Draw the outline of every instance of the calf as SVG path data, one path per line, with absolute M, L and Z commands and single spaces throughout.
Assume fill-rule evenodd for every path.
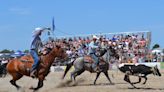
M 125 73 L 124 80 L 129 83 L 134 87 L 137 88 L 132 84 L 136 84 L 141 82 L 141 78 L 144 78 L 145 80 L 143 84 L 145 84 L 147 81 L 147 75 L 152 74 L 156 75 L 157 76 L 161 76 L 161 74 L 158 69 L 157 66 L 153 67 L 151 67 L 141 64 L 137 65 L 131 64 L 125 64 L 120 66 L 119 65 L 119 70 L 124 73 Z M 138 82 L 134 82 L 132 83 L 129 78 L 129 74 L 130 75 L 138 76 L 139 77 L 139 81 Z

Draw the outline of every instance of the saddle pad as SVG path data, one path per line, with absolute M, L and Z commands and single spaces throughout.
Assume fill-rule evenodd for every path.
M 89 56 L 85 56 L 84 58 L 84 62 L 89 63 L 93 63 L 95 61 Z
M 29 66 L 29 64 L 32 65 L 34 61 L 33 60 L 32 56 L 30 55 L 25 55 L 27 56 L 23 56 L 19 58 L 19 61 L 23 62 L 25 65 Z

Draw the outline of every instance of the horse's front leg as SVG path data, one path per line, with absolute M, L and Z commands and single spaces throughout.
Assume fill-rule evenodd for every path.
M 37 90 L 42 87 L 43 87 L 43 80 L 39 80 L 38 82 L 38 86 L 33 90 Z
M 42 74 L 43 75 L 38 75 L 38 81 L 39 79 L 37 87 L 35 88 L 31 87 L 33 88 L 29 88 L 35 91 L 41 88 L 42 86 L 43 88 L 43 82 L 45 78 L 46 77 Z
M 35 88 L 33 87 L 29 88 L 35 91 L 41 88 L 42 86 L 43 88 L 43 80 L 39 80 L 38 83 L 37 87 Z
M 110 84 L 114 85 L 114 84 L 110 79 L 108 73 L 108 71 L 105 71 L 103 72 L 110 83 Z
M 15 74 L 12 74 L 13 79 L 9 81 L 11 82 L 10 83 L 16 87 L 18 91 L 21 87 L 20 86 L 16 84 L 16 81 L 20 79 L 20 77 L 21 79 L 23 75 L 22 75 L 18 73 L 13 73 Z
M 96 76 L 96 79 L 94 81 L 94 85 L 96 85 L 96 82 L 101 72 L 98 72 Z

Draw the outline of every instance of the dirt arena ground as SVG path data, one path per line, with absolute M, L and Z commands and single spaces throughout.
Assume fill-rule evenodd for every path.
M 87 71 L 78 77 L 77 78 L 77 82 L 75 86 L 72 85 L 74 84 L 69 83 L 70 72 L 67 74 L 66 79 L 62 80 L 61 79 L 63 72 L 52 72 L 47 76 L 45 81 L 44 82 L 44 86 L 39 90 L 36 92 L 164 92 L 164 70 L 161 70 L 161 72 L 163 76 L 161 77 L 150 75 L 148 76 L 148 80 L 146 84 L 147 85 L 137 84 L 135 85 L 139 88 L 138 89 L 134 89 L 131 85 L 127 83 L 123 80 L 124 74 L 119 71 L 115 70 L 111 70 L 113 71 L 109 71 L 109 73 L 111 80 L 115 83 L 114 85 L 110 85 L 109 83 L 103 73 L 102 75 L 101 73 L 100 77 L 97 82 L 97 85 L 93 85 L 93 82 L 96 76 L 96 74 L 91 74 L 88 72 Z M 31 86 L 36 87 L 37 83 L 37 80 L 25 76 L 16 83 L 22 86 L 21 90 L 17 91 L 16 88 L 9 83 L 11 77 L 12 76 L 8 75 L 4 78 L 0 78 L 0 92 L 31 92 L 33 91 L 29 89 Z M 133 81 L 137 81 L 138 78 L 134 77 L 131 77 L 132 82 Z M 113 74 L 113 78 L 112 76 Z

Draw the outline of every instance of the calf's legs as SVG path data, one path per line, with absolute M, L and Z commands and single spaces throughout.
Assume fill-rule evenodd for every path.
M 135 88 L 138 88 L 134 86 L 133 83 L 131 83 L 129 76 L 130 75 L 125 75 L 124 78 L 125 81 L 129 83 Z

